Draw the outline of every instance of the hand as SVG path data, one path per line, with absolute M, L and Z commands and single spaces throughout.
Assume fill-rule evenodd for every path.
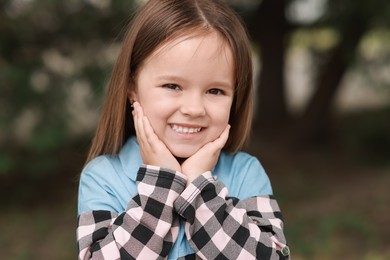
M 193 155 L 184 161 L 181 167 L 182 169 L 182 173 L 186 175 L 188 179 L 187 181 L 187 185 L 193 181 L 196 178 L 202 174 L 207 171 L 211 171 L 215 166 L 218 160 L 220 152 L 226 143 L 229 135 L 230 125 L 227 125 L 221 135 L 215 140 L 206 144 Z
M 142 158 L 144 163 L 147 164 L 166 168 L 180 172 L 181 168 L 179 163 L 166 146 L 158 137 L 155 133 L 149 121 L 146 116 L 144 116 L 142 108 L 138 102 L 134 102 L 134 109 L 133 114 L 134 120 L 134 124 Z

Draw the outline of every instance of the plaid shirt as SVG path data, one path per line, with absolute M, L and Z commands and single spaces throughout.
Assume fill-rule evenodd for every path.
M 149 165 L 142 165 L 139 170 L 137 177 L 138 194 L 129 202 L 128 207 L 122 214 L 106 211 L 94 211 L 81 214 L 78 219 L 77 237 L 79 250 L 79 259 L 165 259 L 177 238 L 179 227 L 179 218 L 184 219 L 186 236 L 196 254 L 185 256 L 189 259 L 289 259 L 289 252 L 283 233 L 283 223 L 279 208 L 272 196 L 259 196 L 241 200 L 229 197 L 226 187 L 212 177 L 211 172 L 207 172 L 198 177 L 186 188 L 186 177 L 181 173 Z

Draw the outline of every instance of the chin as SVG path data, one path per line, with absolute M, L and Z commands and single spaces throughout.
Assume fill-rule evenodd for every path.
M 198 149 L 190 148 L 184 148 L 180 149 L 172 149 L 171 152 L 176 158 L 179 158 L 186 159 L 190 157 L 198 151 Z

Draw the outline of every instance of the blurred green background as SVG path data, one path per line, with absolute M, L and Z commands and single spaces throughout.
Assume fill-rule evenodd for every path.
M 246 150 L 259 157 L 270 177 L 285 218 L 286 233 L 294 259 L 390 259 L 390 66 L 390 1 L 364 0 L 358 2 L 350 0 L 280 0 L 246 1 L 229 0 L 232 5 L 242 17 L 248 29 L 252 41 L 256 72 L 255 86 L 256 110 L 251 140 Z M 0 0 L 0 217 L 0 254 L 3 259 L 76 259 L 75 229 L 78 180 L 98 117 L 110 72 L 119 50 L 124 28 L 136 5 L 143 1 L 83 0 L 54 1 L 50 0 Z

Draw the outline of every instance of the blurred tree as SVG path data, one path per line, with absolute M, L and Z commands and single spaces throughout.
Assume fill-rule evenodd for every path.
M 117 53 L 119 42 L 114 37 L 122 38 L 121 32 L 135 4 L 134 1 L 86 0 L 55 1 L 47 0 L 34 1 L 4 0 L 0 3 L 0 142 L 0 173 L 5 174 L 14 171 L 36 174 L 51 173 L 56 165 L 57 152 L 70 143 L 75 133 L 84 133 L 92 129 L 95 123 L 104 86 Z
M 56 152 L 70 144 L 75 136 L 88 141 L 95 126 L 105 84 L 119 49 L 122 30 L 135 5 L 142 1 L 84 0 L 54 1 L 47 0 L 1 0 L 0 5 L 0 172 L 5 174 L 16 170 L 35 174 L 52 173 L 56 165 Z M 262 136 L 267 133 L 289 133 L 297 139 L 315 136 L 326 127 L 334 97 L 343 76 L 355 59 L 358 45 L 365 34 L 374 28 L 385 28 L 389 25 L 390 3 L 379 0 L 363 0 L 358 3 L 351 0 L 338 1 L 334 0 L 316 0 L 323 3 L 323 14 L 308 22 L 300 22 L 289 17 L 293 5 L 316 1 L 294 0 L 247 0 L 243 1 L 229 0 L 244 18 L 261 61 L 261 69 L 257 89 L 258 106 L 257 111 L 257 130 L 262 132 Z M 302 31 L 309 33 L 322 30 L 329 27 L 335 33 L 335 42 L 326 48 L 318 49 L 311 46 L 317 78 L 313 85 L 314 93 L 306 108 L 299 117 L 294 117 L 287 106 L 285 74 L 286 52 L 293 44 L 292 35 Z
M 335 94 L 339 90 L 343 76 L 353 65 L 357 55 L 357 48 L 363 36 L 374 29 L 388 28 L 390 21 L 390 2 L 378 0 L 365 0 L 357 2 L 352 0 L 339 1 L 335 0 L 320 0 L 316 1 L 294 0 L 263 0 L 261 1 L 252 1 L 250 8 L 237 4 L 238 9 L 243 16 L 255 45 L 260 49 L 261 69 L 258 84 L 257 98 L 258 102 L 256 131 L 260 131 L 264 135 L 270 137 L 276 135 L 279 139 L 282 135 L 299 142 L 306 141 L 313 141 L 326 134 L 329 125 L 329 121 Z M 315 91 L 301 115 L 294 117 L 288 110 L 286 102 L 286 87 L 285 76 L 286 52 L 292 43 L 291 36 L 298 31 L 314 31 L 329 28 L 337 34 L 337 41 L 329 48 L 314 51 L 316 68 L 313 70 L 316 74 L 313 87 Z M 309 22 L 300 23 L 287 16 L 295 4 L 310 4 L 316 2 L 322 4 L 323 14 Z M 311 9 L 312 13 L 317 11 Z

